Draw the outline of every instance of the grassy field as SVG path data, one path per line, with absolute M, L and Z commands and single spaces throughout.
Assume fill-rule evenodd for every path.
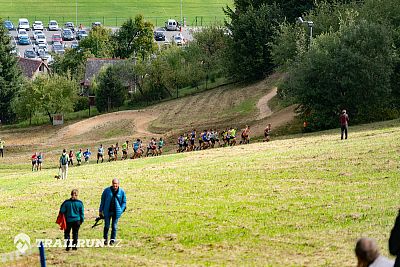
M 314 266 L 355 266 L 356 262 L 353 252 L 355 242 L 361 235 L 376 238 L 383 254 L 387 255 L 387 240 L 399 206 L 399 156 L 400 120 L 350 127 L 350 140 L 340 141 L 337 129 L 313 134 L 290 136 L 284 140 L 182 154 L 169 155 L 160 157 L 90 165 L 70 168 L 69 180 L 57 181 L 52 178 L 57 171 L 52 169 L 31 173 L 27 164 L 7 165 L 7 159 L 0 160 L 0 194 L 2 198 L 0 206 L 0 253 L 14 251 L 13 237 L 22 231 L 32 238 L 61 238 L 62 234 L 54 223 L 61 202 L 68 197 L 71 188 L 78 188 L 85 205 L 86 220 L 80 231 L 80 238 L 101 238 L 101 228 L 90 229 L 96 215 L 102 190 L 109 185 L 113 177 L 119 177 L 128 199 L 127 210 L 120 219 L 118 237 L 123 240 L 120 248 L 88 248 L 69 253 L 59 248 L 47 249 L 48 264 L 52 266 L 109 266 L 111 259 L 120 266 L 150 265 L 187 265 Z M 20 266 L 37 263 L 37 254 L 19 260 Z
M 133 17 L 137 14 L 143 14 L 147 20 L 151 21 L 158 26 L 162 26 L 166 19 L 173 18 L 180 20 L 181 9 L 180 6 L 181 1 L 161 0 L 152 1 L 146 0 L 115 1 L 81 0 L 71 1 L 49 0 L 43 1 L 39 0 L 35 1 L 30 1 L 0 0 L 0 17 L 5 18 L 10 18 L 16 24 L 19 18 L 25 17 L 31 20 L 41 20 L 47 24 L 50 19 L 56 19 L 60 24 L 69 21 L 76 22 L 76 3 L 78 7 L 78 22 L 86 26 L 95 21 L 99 21 L 108 26 L 118 26 L 124 22 L 128 17 Z M 187 24 L 200 26 L 216 22 L 223 22 L 224 16 L 222 8 L 228 5 L 232 5 L 233 0 L 220 0 L 216 1 L 206 0 L 184 0 L 182 3 L 182 11 L 183 15 L 186 19 Z

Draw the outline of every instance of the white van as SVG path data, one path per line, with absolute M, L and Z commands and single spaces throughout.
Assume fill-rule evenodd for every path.
M 30 25 L 28 19 L 24 18 L 20 18 L 18 22 L 18 29 L 30 30 Z
M 178 24 L 176 20 L 172 19 L 168 19 L 168 20 L 165 24 L 165 26 L 166 30 L 170 31 L 174 31 L 178 30 Z

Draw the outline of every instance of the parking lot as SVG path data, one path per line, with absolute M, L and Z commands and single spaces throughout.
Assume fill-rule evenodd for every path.
M 192 33 L 195 29 L 187 28 L 182 28 L 182 31 L 167 31 L 163 28 L 158 28 L 153 31 L 163 31 L 165 37 L 165 41 L 155 41 L 160 47 L 165 45 L 172 44 L 175 35 L 181 35 L 186 43 L 193 40 Z M 10 33 L 12 40 L 13 45 L 15 45 L 17 55 L 23 57 L 26 50 L 33 50 L 36 52 L 38 51 L 38 47 L 35 43 L 34 35 L 33 34 L 34 32 L 31 28 L 27 33 L 31 44 L 21 45 L 18 42 L 18 30 L 11 30 Z M 52 38 L 54 34 L 62 34 L 62 27 L 58 30 L 53 31 L 49 31 L 47 27 L 44 27 L 43 33 L 46 38 L 46 49 L 50 54 L 54 53 L 53 49 L 53 45 Z M 77 40 L 75 34 L 77 29 L 75 27 L 74 39 L 70 41 L 63 40 L 62 44 L 65 49 L 70 48 L 74 44 L 79 46 L 79 40 Z M 110 29 L 114 32 L 119 29 L 114 27 Z M 47 60 L 51 62 L 52 58 L 51 55 Z M 90 28 L 86 28 L 86 30 L 89 35 Z M 35 58 L 40 59 L 38 53 Z

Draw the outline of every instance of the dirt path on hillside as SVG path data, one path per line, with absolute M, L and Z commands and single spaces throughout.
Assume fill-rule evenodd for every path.
M 85 136 L 85 139 L 90 140 L 92 133 L 97 130 L 101 131 L 102 128 L 109 127 L 115 127 L 115 123 L 119 127 L 125 128 L 130 134 L 135 134 L 140 136 L 155 135 L 147 130 L 149 123 L 158 117 L 153 110 L 130 110 L 128 111 L 123 111 L 106 114 L 93 117 L 67 126 L 58 131 L 55 136 L 51 141 L 53 144 L 61 142 L 65 142 L 77 136 Z M 117 124 L 121 121 L 121 125 Z
M 272 114 L 272 110 L 271 109 L 268 105 L 268 103 L 277 93 L 277 87 L 274 87 L 271 91 L 260 99 L 257 104 L 257 108 L 259 109 L 259 114 L 257 118 L 257 120 L 260 120 L 265 118 L 271 115 Z

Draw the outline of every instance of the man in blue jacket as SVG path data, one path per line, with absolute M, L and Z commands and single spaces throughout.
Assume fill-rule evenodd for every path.
M 66 250 L 69 251 L 70 247 L 70 233 L 72 228 L 73 241 L 72 244 L 72 249 L 75 250 L 77 249 L 78 234 L 80 226 L 84 220 L 84 207 L 82 201 L 78 200 L 78 190 L 74 188 L 71 192 L 71 198 L 64 201 L 60 208 L 60 213 L 63 213 L 65 217 L 67 226 L 64 232 L 64 237 L 67 241 L 66 246 Z
M 112 218 L 112 229 L 111 234 L 110 245 L 114 244 L 116 238 L 117 228 L 117 224 L 120 217 L 126 208 L 126 197 L 125 193 L 123 189 L 119 187 L 119 181 L 116 177 L 112 181 L 112 186 L 105 188 L 102 194 L 100 206 L 99 211 L 99 216 L 104 216 L 104 221 L 105 221 L 103 237 L 105 240 L 105 244 L 108 244 L 108 233 L 110 226 L 110 222 Z

